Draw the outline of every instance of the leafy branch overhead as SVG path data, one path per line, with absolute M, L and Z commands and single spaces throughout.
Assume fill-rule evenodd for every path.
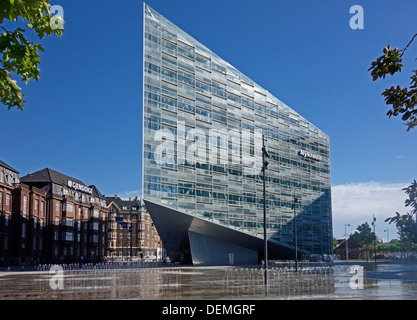
M 400 85 L 386 89 L 382 94 L 385 98 L 386 105 L 392 105 L 392 109 L 387 112 L 388 117 L 402 115 L 402 120 L 406 121 L 407 131 L 417 126 L 417 111 L 416 107 L 417 99 L 417 70 L 414 70 L 411 79 L 410 86 L 402 88 Z M 403 66 L 402 62 L 402 58 L 406 50 L 417 36 L 416 33 L 404 49 L 399 50 L 398 48 L 393 49 L 392 50 L 390 44 L 382 50 L 384 54 L 371 63 L 371 67 L 367 70 L 372 72 L 370 73 L 374 82 L 379 78 L 385 78 L 386 75 L 393 75 L 398 72 L 401 72 Z
M 0 27 L 2 32 L 0 36 L 0 97 L 1 103 L 9 109 L 15 107 L 22 110 L 25 102 L 21 89 L 17 84 L 17 80 L 23 81 L 27 84 L 31 79 L 38 80 L 40 77 L 40 52 L 45 52 L 41 44 L 29 41 L 25 38 L 25 32 L 29 30 L 34 31 L 39 39 L 53 35 L 62 36 L 63 32 L 63 20 L 59 21 L 53 18 L 50 12 L 51 5 L 49 4 L 49 0 L 2 0 L 0 7 Z M 15 22 L 20 19 L 23 21 L 27 28 L 26 30 L 19 28 L 12 30 L 5 26 L 5 22 Z
M 395 216 L 386 219 L 385 222 L 394 223 L 399 231 L 400 240 L 407 241 L 411 243 L 417 243 L 417 225 L 416 220 L 413 219 L 413 215 L 417 215 L 417 182 L 415 179 L 411 185 L 401 190 L 403 190 L 408 195 L 408 199 L 405 200 L 405 206 L 412 208 L 411 212 L 407 212 L 406 214 L 402 215 L 397 212 Z

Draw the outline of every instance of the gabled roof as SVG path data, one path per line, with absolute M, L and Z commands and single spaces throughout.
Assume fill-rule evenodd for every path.
M 0 166 L 2 166 L 18 174 L 20 173 L 15 169 L 8 165 L 4 162 L 0 160 Z
M 347 243 L 349 248 L 359 248 L 363 246 L 361 245 L 357 242 L 353 236 L 351 236 L 347 239 L 344 239 L 340 242 L 336 248 L 337 249 L 342 249 L 344 250 L 346 246 L 346 241 Z
M 69 181 L 75 182 L 80 184 L 85 185 L 82 181 L 56 171 L 49 168 L 45 168 L 34 173 L 30 173 L 19 180 L 23 183 L 28 183 L 33 182 L 31 183 L 40 182 L 52 182 L 58 184 L 67 186 Z
M 105 197 L 106 203 L 108 208 L 113 203 L 119 210 L 123 210 L 123 208 L 124 206 L 128 208 L 127 210 L 130 210 L 133 206 L 138 208 L 138 210 L 141 206 L 141 202 L 140 199 L 136 198 L 128 200 L 123 200 L 116 195 L 113 197 Z

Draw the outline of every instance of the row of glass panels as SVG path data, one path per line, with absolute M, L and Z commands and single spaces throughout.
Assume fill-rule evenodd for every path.
M 326 135 L 284 104 L 150 8 L 145 5 L 144 48 L 144 122 L 143 197 L 149 199 L 181 211 L 193 214 L 259 236 L 263 234 L 263 219 L 262 176 L 259 170 L 261 155 L 259 137 L 264 136 L 271 156 L 267 174 L 268 235 L 277 241 L 291 245 L 294 238 L 292 225 L 293 215 L 291 207 L 294 196 L 298 197 L 297 220 L 300 247 L 318 253 L 329 253 L 331 232 L 329 141 Z M 300 149 L 322 157 L 321 162 L 299 156 Z M 213 138 L 214 131 L 218 134 Z

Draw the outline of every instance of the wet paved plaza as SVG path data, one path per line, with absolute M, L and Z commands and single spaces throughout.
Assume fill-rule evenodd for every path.
M 246 300 L 417 300 L 417 264 L 391 264 L 387 263 L 378 265 L 368 264 L 364 266 L 356 265 L 336 264 L 330 267 L 304 267 L 295 272 L 292 267 L 279 266 L 268 271 L 268 287 L 264 285 L 263 271 L 259 266 L 251 268 L 245 267 L 185 267 L 173 265 L 169 266 L 137 267 L 124 267 L 105 266 L 85 268 L 53 268 L 49 266 L 33 271 L 10 271 L 0 272 L 0 300 L 7 300 L 135 300 Z

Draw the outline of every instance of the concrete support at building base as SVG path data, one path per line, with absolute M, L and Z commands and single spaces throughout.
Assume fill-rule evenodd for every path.
M 258 252 L 229 243 L 207 236 L 194 232 L 190 231 L 188 232 L 189 238 L 193 265 L 253 265 L 258 263 Z

